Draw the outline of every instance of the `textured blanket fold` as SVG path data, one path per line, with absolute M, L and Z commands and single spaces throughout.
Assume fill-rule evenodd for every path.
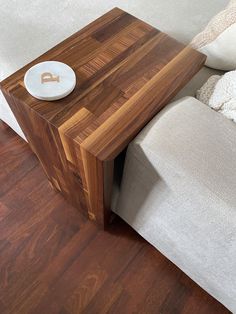
M 236 122 L 236 71 L 231 71 L 221 76 L 215 75 L 210 77 L 207 82 L 203 85 L 201 89 L 197 91 L 196 98 L 202 102 L 208 105 L 215 110 L 223 114 L 228 118 Z

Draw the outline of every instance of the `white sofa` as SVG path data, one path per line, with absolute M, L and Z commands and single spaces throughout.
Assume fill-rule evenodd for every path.
M 129 146 L 127 152 L 121 188 L 117 202 L 112 209 L 148 241 L 180 268 L 202 287 L 232 311 L 236 313 L 236 175 L 236 127 L 234 123 L 192 97 L 186 97 L 169 105 L 148 124 Z
M 236 142 L 236 125 L 191 97 L 179 100 L 168 106 L 154 118 L 129 146 L 127 153 L 123 178 L 120 192 L 113 195 L 113 210 L 125 220 L 146 239 L 178 266 L 200 285 L 232 311 L 236 311 L 236 199 L 235 195 L 236 179 L 234 175 Z M 54 0 L 50 1 L 42 0 L 14 2 L 0 0 L 1 7 L 0 12 L 0 81 L 71 34 L 110 9 L 117 6 L 144 20 L 186 44 L 205 26 L 212 17 L 226 6 L 228 0 L 148 0 L 110 1 L 96 0 L 96 6 L 93 0 Z M 198 88 L 212 75 L 219 72 L 204 67 L 178 95 L 176 99 L 186 96 L 193 96 Z M 23 134 L 2 94 L 0 94 L 0 118 L 24 138 Z

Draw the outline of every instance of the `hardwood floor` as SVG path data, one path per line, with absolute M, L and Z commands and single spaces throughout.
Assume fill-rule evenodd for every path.
M 36 158 L 29 149 L 28 145 L 0 121 L 0 314 L 7 314 L 13 313 L 22 314 L 31 313 L 35 314 L 122 313 L 190 313 L 205 314 L 230 313 L 224 307 L 205 292 L 162 255 L 140 237 L 125 223 L 117 219 L 107 232 L 102 231 L 84 217 L 74 208 L 68 205 L 61 196 L 51 188 Z

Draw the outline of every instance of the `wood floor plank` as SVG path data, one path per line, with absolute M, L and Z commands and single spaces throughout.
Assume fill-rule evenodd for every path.
M 9 212 L 9 210 L 1 201 L 0 203 L 0 222 L 6 217 Z
M 213 314 L 225 314 L 230 312 L 205 292 L 175 266 L 143 239 L 125 223 L 118 218 L 106 232 L 101 230 L 65 201 L 57 192 L 50 188 L 42 169 L 27 144 L 8 128 L 0 122 L 0 170 L 5 172 L 0 178 L 0 186 L 4 186 L 4 191 L 0 195 L 0 314 L 70 314 L 139 313 L 144 314 L 148 313 Z

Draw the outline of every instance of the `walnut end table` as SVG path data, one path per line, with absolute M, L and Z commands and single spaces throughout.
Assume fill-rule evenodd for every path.
M 104 226 L 110 221 L 110 205 L 113 176 L 114 160 L 151 118 L 165 106 L 190 79 L 198 72 L 205 62 L 206 56 L 178 42 L 162 32 L 118 8 L 115 8 L 70 37 L 9 77 L 1 82 L 1 88 L 24 133 L 32 149 L 37 156 L 51 184 L 68 200 L 82 211 L 87 213 L 89 218 Z M 26 71 L 35 63 L 52 60 L 64 62 L 73 68 L 77 77 L 76 89 L 66 98 L 52 102 L 37 100 L 30 95 L 24 87 L 23 79 Z

